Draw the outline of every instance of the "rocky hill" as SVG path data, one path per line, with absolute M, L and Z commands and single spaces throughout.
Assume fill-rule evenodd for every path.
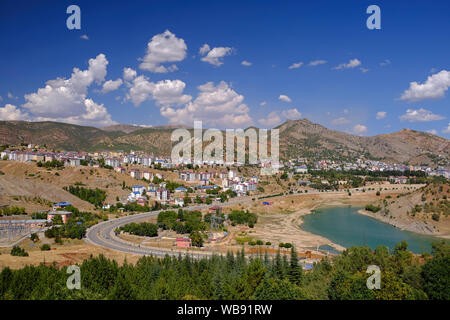
M 427 133 L 405 129 L 398 132 L 368 137 L 358 136 L 329 129 L 306 119 L 298 120 L 289 120 L 277 127 L 280 131 L 280 156 L 285 159 L 297 157 L 320 158 L 348 160 L 363 156 L 367 158 L 399 163 L 406 162 L 413 164 L 448 165 L 450 157 L 450 140 Z M 156 154 L 170 155 L 172 147 L 170 138 L 174 125 L 145 128 L 129 125 L 117 125 L 101 129 L 92 127 L 86 127 L 63 123 L 49 122 L 0 121 L 0 145 L 7 144 L 33 143 L 59 149 L 80 151 L 107 150 L 141 150 Z
M 441 164 L 446 165 L 450 157 L 450 140 L 427 133 L 406 129 L 390 134 L 386 134 L 368 137 L 362 136 L 357 136 L 346 133 L 328 129 L 318 124 L 313 123 L 306 119 L 299 120 L 289 120 L 277 127 L 280 131 L 280 152 L 289 158 L 300 154 L 312 158 L 335 158 L 349 159 L 363 155 L 367 158 L 399 163 L 408 162 L 412 164 L 419 164 L 426 163 L 432 165 Z
M 383 191 L 381 191 L 381 199 L 372 204 L 371 210 L 363 210 L 360 212 L 391 224 L 399 228 L 420 233 L 434 235 L 438 235 L 446 238 L 450 238 L 450 184 L 447 182 L 435 182 L 424 187 L 405 194 L 399 195 L 395 198 L 383 197 Z

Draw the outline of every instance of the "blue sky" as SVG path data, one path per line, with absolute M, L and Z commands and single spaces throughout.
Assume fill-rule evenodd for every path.
M 410 128 L 449 137 L 449 102 L 450 70 L 449 63 L 450 3 L 444 1 L 148 1 L 129 1 L 124 2 L 98 1 L 1 1 L 0 6 L 0 24 L 2 47 L 0 54 L 0 120 L 51 120 L 98 126 L 119 123 L 146 125 L 158 125 L 170 122 L 191 125 L 194 119 L 202 120 L 205 127 L 272 127 L 287 119 L 307 118 L 330 128 L 362 135 L 373 135 Z M 381 9 L 381 30 L 369 30 L 366 26 L 366 7 L 376 3 Z M 81 8 L 81 30 L 69 30 L 66 26 L 66 8 L 73 3 Z M 123 68 L 130 68 L 136 72 L 125 78 Z M 202 55 L 198 50 L 207 43 Z

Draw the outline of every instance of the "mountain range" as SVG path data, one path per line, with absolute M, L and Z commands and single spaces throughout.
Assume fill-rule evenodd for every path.
M 394 133 L 371 136 L 359 136 L 329 129 L 306 119 L 289 120 L 278 126 L 280 138 L 280 158 L 285 159 L 301 157 L 307 157 L 313 159 L 349 160 L 361 157 L 389 162 L 416 164 L 426 164 L 431 166 L 448 165 L 450 157 L 450 140 L 428 133 L 406 129 Z M 82 151 L 133 150 L 162 155 L 170 155 L 173 143 L 168 143 L 173 129 L 180 126 L 170 125 L 144 128 L 139 126 L 121 124 L 102 128 L 88 127 L 64 123 L 52 122 L 0 121 L 0 145 L 17 145 L 21 143 L 45 144 L 48 148 L 72 151 Z

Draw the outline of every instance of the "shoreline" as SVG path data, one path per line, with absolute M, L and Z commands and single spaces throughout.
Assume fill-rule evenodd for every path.
M 442 235 L 430 228 L 424 223 L 419 221 L 413 221 L 409 224 L 396 221 L 393 221 L 393 219 L 387 218 L 368 211 L 362 208 L 356 212 L 357 213 L 377 220 L 390 225 L 400 230 L 405 231 L 411 232 L 416 234 L 421 235 L 433 237 L 437 239 L 450 239 L 450 235 Z

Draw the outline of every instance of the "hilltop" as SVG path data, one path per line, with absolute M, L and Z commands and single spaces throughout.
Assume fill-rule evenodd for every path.
M 280 131 L 280 156 L 285 159 L 300 157 L 307 157 L 313 159 L 323 159 L 348 160 L 362 157 L 390 162 L 417 164 L 426 164 L 431 166 L 448 165 L 450 154 L 450 140 L 427 133 L 406 129 L 393 133 L 367 137 L 354 135 L 330 129 L 318 124 L 313 123 L 306 119 L 287 121 L 277 127 Z M 48 122 L 0 121 L 0 144 L 9 144 L 16 145 L 22 143 L 44 144 L 51 148 L 77 151 L 138 150 L 161 155 L 170 155 L 172 147 L 170 139 L 174 126 L 170 125 L 145 128 L 131 125 L 116 125 L 100 129 L 63 123 Z

